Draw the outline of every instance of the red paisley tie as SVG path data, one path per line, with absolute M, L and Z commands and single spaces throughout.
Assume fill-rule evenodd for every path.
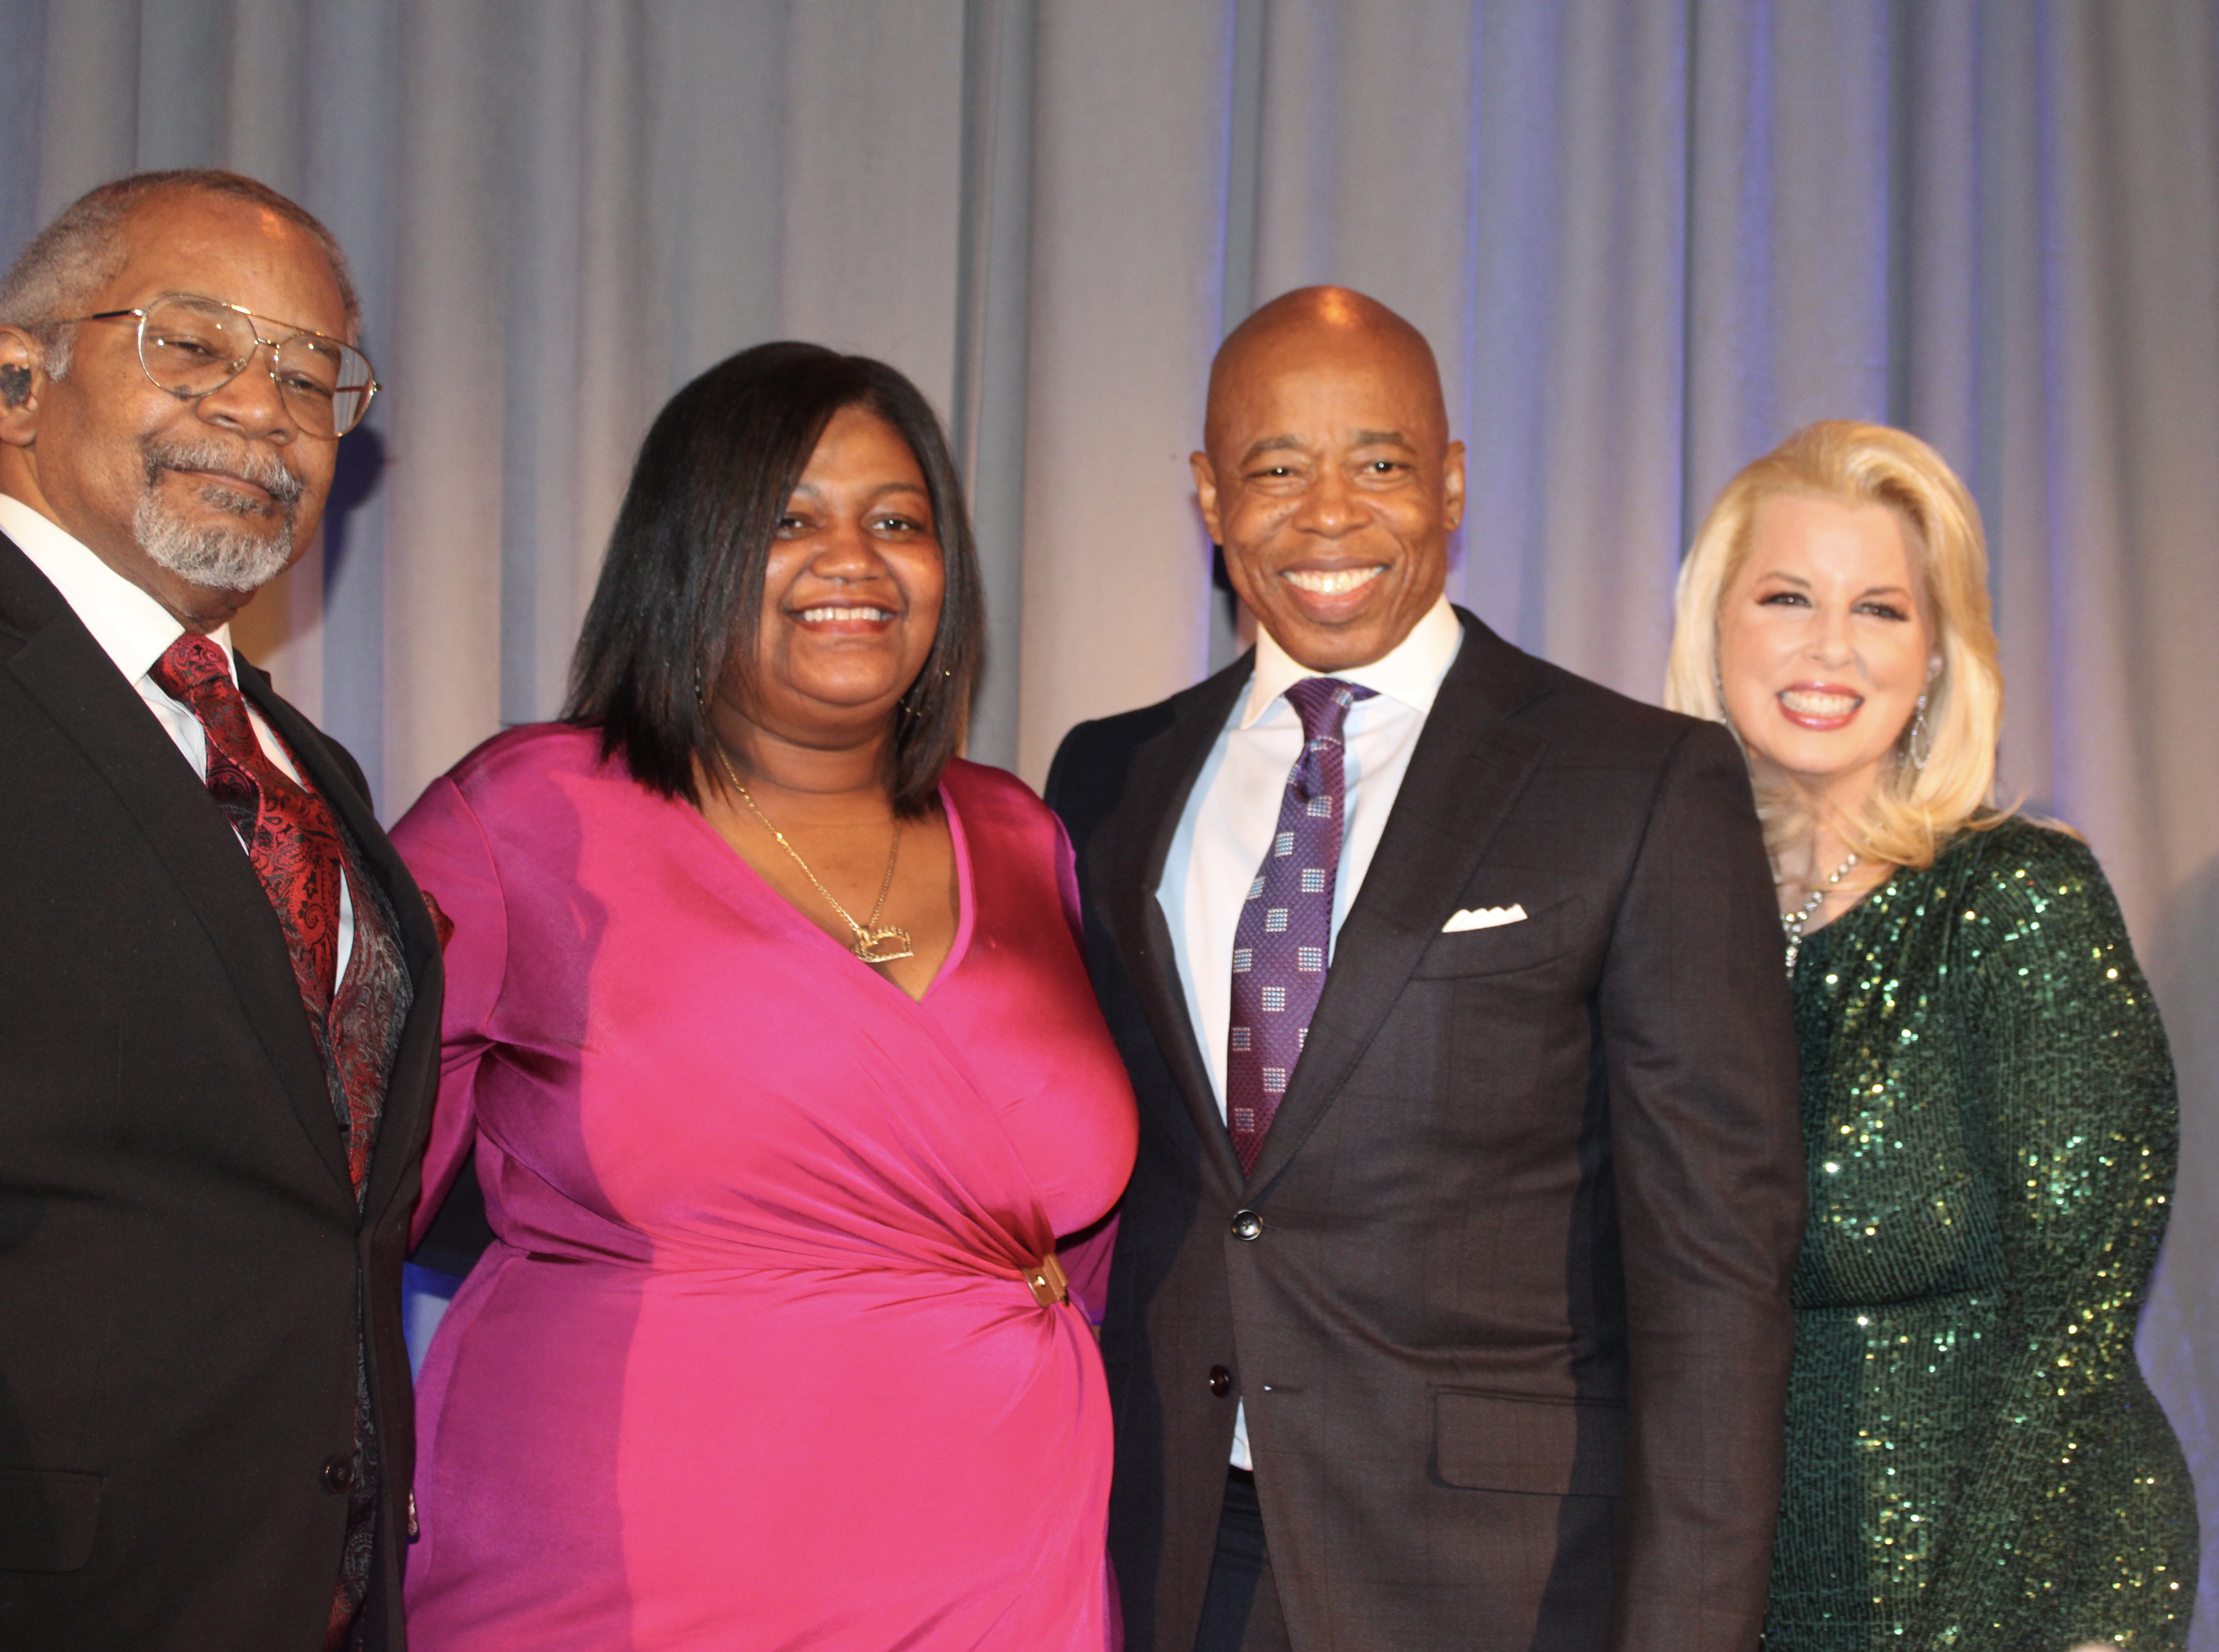
M 337 824 L 323 799 L 289 778 L 265 755 L 249 718 L 246 704 L 232 678 L 223 649 L 204 635 L 182 634 L 148 674 L 161 688 L 192 710 L 208 733 L 206 784 L 217 804 L 241 836 L 287 941 L 305 1011 L 322 1051 L 326 1045 L 336 980 L 339 902 L 345 854 Z M 351 1131 L 349 1168 L 357 1189 L 366 1175 L 370 1132 Z

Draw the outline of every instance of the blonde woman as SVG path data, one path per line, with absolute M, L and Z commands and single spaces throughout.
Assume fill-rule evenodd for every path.
M 2165 1035 L 2103 872 L 2079 839 L 1990 804 L 2003 696 L 1977 507 L 1940 456 L 1918 438 L 1882 426 L 1835 421 L 1811 425 L 1737 476 L 1712 509 L 1681 570 L 1666 699 L 1674 709 L 1729 724 L 1743 744 L 1766 821 L 1802 1053 L 1812 1206 L 1795 1289 L 1797 1344 L 1787 1418 L 1788 1476 L 1775 1552 L 1768 1644 L 1776 1652 L 1918 1646 L 2054 1652 L 2091 1639 L 2138 1651 L 2184 1646 L 2197 1574 L 2196 1512 L 2181 1449 L 2135 1364 L 2134 1331 L 2175 1177 L 2177 1096 Z

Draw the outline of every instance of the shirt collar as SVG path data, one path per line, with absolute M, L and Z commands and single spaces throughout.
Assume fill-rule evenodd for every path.
M 1259 721 L 1294 682 L 1306 677 L 1330 674 L 1339 680 L 1360 685 L 1423 714 L 1429 712 L 1443 679 L 1460 649 L 1464 629 L 1444 593 L 1397 646 L 1373 662 L 1327 674 L 1315 671 L 1292 659 L 1269 632 L 1259 626 L 1252 685 L 1239 726 L 1246 730 Z
M 0 528 L 55 587 L 127 681 L 138 682 L 185 630 L 155 598 L 109 567 L 96 554 L 29 504 L 0 494 Z M 209 635 L 223 651 L 227 670 L 237 679 L 227 624 Z

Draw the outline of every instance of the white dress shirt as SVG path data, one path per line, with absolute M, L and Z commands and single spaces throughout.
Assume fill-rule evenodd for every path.
M 1303 741 L 1301 717 L 1284 695 L 1301 678 L 1327 674 L 1376 691 L 1351 707 L 1344 728 L 1344 831 L 1329 928 L 1334 941 L 1371 865 L 1435 696 L 1462 643 L 1462 626 L 1444 595 L 1395 649 L 1368 665 L 1324 674 L 1301 666 L 1265 631 L 1259 631 L 1252 682 L 1215 742 L 1183 810 L 1157 894 L 1169 928 L 1190 1020 L 1203 1047 L 1221 1115 L 1224 1116 L 1232 953 L 1242 905 L 1277 829 L 1283 796 Z M 1235 1467 L 1251 1469 L 1243 1406 L 1237 1414 L 1231 1461 Z
M 192 709 L 167 694 L 147 674 L 185 629 L 158 600 L 109 567 L 93 551 L 28 504 L 0 494 L 0 528 L 57 588 L 127 681 L 130 682 L 198 778 L 206 782 L 206 732 Z M 299 783 L 301 777 L 281 740 L 249 702 L 247 712 L 263 752 L 283 772 Z M 340 889 L 336 978 L 343 978 L 351 956 L 354 922 L 351 891 L 343 875 Z M 227 624 L 210 634 L 236 683 L 236 667 Z

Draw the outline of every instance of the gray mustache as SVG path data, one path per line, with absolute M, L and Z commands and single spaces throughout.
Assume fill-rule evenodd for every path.
M 213 471 L 237 476 L 264 490 L 281 508 L 289 509 L 303 494 L 306 484 L 276 456 L 252 446 L 235 445 L 212 440 L 150 439 L 143 445 L 149 488 L 155 486 L 165 470 Z

